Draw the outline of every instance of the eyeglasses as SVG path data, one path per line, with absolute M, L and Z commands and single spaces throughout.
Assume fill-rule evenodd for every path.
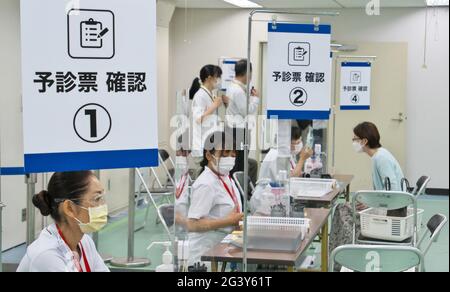
M 92 199 L 88 200 L 82 199 L 75 199 L 71 200 L 65 199 L 58 199 L 54 201 L 57 203 L 62 203 L 66 201 L 70 201 L 76 204 L 84 201 L 88 202 L 89 206 L 93 207 L 97 207 L 106 204 L 106 198 L 104 194 L 100 194 L 98 195 Z

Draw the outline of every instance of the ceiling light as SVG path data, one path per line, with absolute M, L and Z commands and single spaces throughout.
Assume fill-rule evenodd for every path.
M 449 6 L 449 0 L 426 0 L 427 6 Z
M 248 0 L 222 0 L 230 4 L 243 8 L 262 8 L 262 6 L 258 4 Z

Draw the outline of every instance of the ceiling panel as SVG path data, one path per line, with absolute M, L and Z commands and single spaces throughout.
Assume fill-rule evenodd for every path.
M 369 3 L 369 0 L 251 0 L 261 5 L 265 8 L 279 8 L 283 9 L 308 8 L 363 8 Z M 189 8 L 238 8 L 235 6 L 227 3 L 221 0 L 176 0 L 177 7 L 185 7 L 186 3 Z M 381 7 L 425 7 L 425 0 L 381 0 Z
M 341 6 L 332 0 L 251 0 L 267 8 L 286 8 L 284 9 L 291 8 L 341 8 Z
M 425 7 L 425 0 L 380 0 L 381 8 L 386 8 L 407 7 Z M 336 0 L 346 8 L 356 8 L 365 7 L 369 2 L 369 0 Z
M 177 0 L 176 3 L 177 7 L 185 7 L 186 3 L 189 8 L 236 8 L 236 7 L 221 0 Z

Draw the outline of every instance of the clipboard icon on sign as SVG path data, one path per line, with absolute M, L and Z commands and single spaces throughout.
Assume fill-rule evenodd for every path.
M 303 62 L 305 59 L 305 55 L 309 52 L 306 49 L 300 46 L 294 49 L 294 59 L 295 61 L 299 61 Z
M 103 24 L 91 18 L 86 21 L 82 21 L 80 24 L 80 33 L 81 47 L 84 48 L 99 48 L 99 49 L 103 47 L 103 41 L 102 37 L 107 33 L 103 31 Z
M 67 31 L 68 53 L 71 58 L 78 59 L 112 59 L 115 54 L 115 16 L 113 12 L 109 10 L 81 9 L 71 9 L 67 14 Z
M 288 46 L 288 65 L 291 66 L 310 66 L 311 60 L 311 44 L 306 42 L 290 42 Z

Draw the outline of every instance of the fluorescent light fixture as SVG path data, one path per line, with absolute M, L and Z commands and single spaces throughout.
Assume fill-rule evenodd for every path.
M 449 6 L 449 0 L 426 0 L 427 6 Z
M 222 0 L 228 3 L 236 6 L 242 8 L 262 8 L 262 6 L 258 4 L 248 0 Z

